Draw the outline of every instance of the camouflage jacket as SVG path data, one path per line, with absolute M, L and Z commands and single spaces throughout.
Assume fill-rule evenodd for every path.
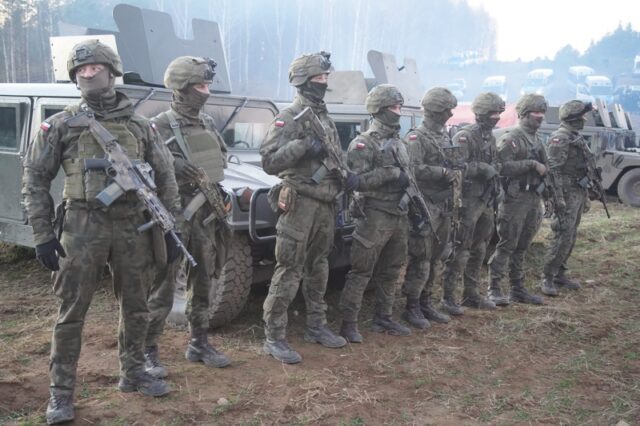
M 359 192 L 364 198 L 366 208 L 371 208 L 396 215 L 403 215 L 408 213 L 397 208 L 404 193 L 404 189 L 398 185 L 397 181 L 401 171 L 396 162 L 390 150 L 393 146 L 397 149 L 399 159 L 407 166 L 409 162 L 408 154 L 405 146 L 399 136 L 398 129 L 385 125 L 374 118 L 370 129 L 353 139 L 349 146 L 347 156 L 349 169 L 360 176 Z
M 550 137 L 547 146 L 548 163 L 551 172 L 561 176 L 558 177 L 568 177 L 568 180 L 575 184 L 583 177 L 587 175 L 588 164 L 593 155 L 589 149 L 587 142 L 578 132 L 565 124 L 561 124 L 560 128 L 553 133 Z M 562 183 L 566 180 L 562 178 Z
M 463 196 L 480 196 L 485 192 L 487 183 L 485 176 L 482 172 L 483 168 L 490 166 L 499 171 L 499 167 L 497 163 L 497 151 L 496 140 L 491 131 L 484 133 L 480 125 L 476 123 L 464 127 L 457 132 L 452 139 L 454 144 L 459 146 L 462 152 L 461 156 L 466 164 L 466 169 L 464 174 L 463 191 Z
M 446 176 L 447 172 L 445 165 L 445 156 L 443 149 L 451 145 L 451 140 L 443 128 L 425 118 L 419 127 L 408 132 L 405 138 L 413 171 L 419 186 L 427 202 L 434 204 L 445 203 L 452 195 L 452 188 Z
M 283 179 L 283 183 L 293 187 L 298 193 L 320 201 L 333 202 L 341 189 L 340 179 L 335 172 L 329 172 L 316 184 L 312 179 L 313 174 L 322 167 L 321 159 L 312 157 L 308 153 L 310 141 L 316 135 L 305 124 L 294 121 L 294 117 L 303 111 L 305 107 L 310 106 L 319 118 L 325 128 L 330 143 L 335 145 L 342 153 L 336 126 L 328 115 L 325 104 L 317 104 L 303 97 L 298 95 L 290 106 L 286 108 L 275 117 L 260 148 L 263 169 L 269 174 L 276 175 Z
M 77 141 L 86 128 L 76 127 L 71 129 L 66 123 L 80 107 L 78 105 L 54 115 L 43 122 L 38 133 L 28 149 L 23 164 L 24 168 L 22 193 L 29 221 L 33 228 L 35 245 L 43 244 L 55 238 L 52 222 L 54 208 L 52 199 L 49 193 L 52 180 L 55 178 L 64 160 L 79 158 Z M 171 156 L 167 149 L 159 140 L 156 132 L 145 118 L 134 113 L 132 104 L 124 94 L 117 92 L 118 105 L 108 112 L 95 112 L 96 120 L 103 122 L 111 121 L 124 124 L 127 128 L 141 143 L 145 150 L 142 156 L 153 167 L 160 200 L 175 216 L 181 220 L 179 196 Z
M 540 182 L 541 179 L 535 169 L 535 161 L 547 165 L 546 153 L 541 140 L 536 131 L 532 132 L 525 128 L 520 124 L 501 136 L 497 143 L 498 153 L 498 161 L 501 175 L 508 178 L 509 184 L 508 194 L 513 194 L 514 191 L 518 191 L 518 185 L 521 191 L 527 184 L 532 191 Z

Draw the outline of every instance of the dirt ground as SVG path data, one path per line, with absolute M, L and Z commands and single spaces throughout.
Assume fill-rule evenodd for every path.
M 382 336 L 369 330 L 373 296 L 367 295 L 362 327 L 365 343 L 333 351 L 302 341 L 304 305 L 299 296 L 291 310 L 289 340 L 305 359 L 300 365 L 285 366 L 262 354 L 261 304 L 267 290 L 255 287 L 245 310 L 236 321 L 212 333 L 213 343 L 233 358 L 232 367 L 211 370 L 184 360 L 186 330 L 168 329 L 161 342 L 161 354 L 169 369 L 173 392 L 167 397 L 156 399 L 117 391 L 118 365 L 116 344 L 117 308 L 107 280 L 96 295 L 86 323 L 76 391 L 76 424 L 134 425 L 231 424 L 411 425 L 510 424 L 615 424 L 622 420 L 640 425 L 640 298 L 638 283 L 640 240 L 640 211 L 612 205 L 613 218 L 607 221 L 601 209 L 594 206 L 581 227 L 575 253 L 570 263 L 572 275 L 583 282 L 583 289 L 548 300 L 544 307 L 514 305 L 492 312 L 467 311 L 463 318 L 405 337 Z M 22 251 L 4 245 L 0 254 L 0 424 L 42 424 L 47 400 L 49 339 L 57 308 L 50 289 L 50 276 Z M 533 246 L 527 262 L 529 287 L 537 282 L 550 225 L 545 223 Z M 327 294 L 330 324 L 336 329 L 338 286 L 332 286 Z M 401 312 L 402 302 L 399 297 L 395 315 Z

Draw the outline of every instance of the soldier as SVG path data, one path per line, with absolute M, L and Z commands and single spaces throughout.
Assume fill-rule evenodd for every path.
M 516 302 L 539 305 L 543 304 L 543 298 L 529 293 L 524 286 L 524 260 L 527 251 L 540 226 L 542 217 L 541 195 L 540 191 L 542 179 L 546 172 L 546 155 L 542 142 L 538 136 L 537 131 L 543 121 L 547 103 L 543 96 L 535 94 L 526 94 L 517 102 L 516 109 L 520 124 L 500 137 L 498 144 L 498 163 L 501 175 L 504 177 L 505 197 L 498 210 L 497 227 L 499 239 L 495 252 L 489 262 L 489 299 L 497 305 L 507 305 L 509 300 L 501 294 L 500 282 L 508 272 L 511 284 L 510 300 Z
M 226 166 L 226 147 L 215 125 L 213 118 L 202 111 L 210 94 L 209 87 L 215 74 L 215 62 L 208 58 L 183 56 L 175 59 L 169 64 L 164 77 L 165 86 L 173 90 L 173 99 L 170 110 L 161 113 L 152 119 L 163 141 L 169 141 L 168 146 L 175 159 L 174 165 L 182 203 L 191 216 L 182 229 L 183 240 L 197 262 L 197 266 L 188 268 L 186 313 L 189 324 L 191 338 L 185 354 L 186 359 L 193 362 L 201 362 L 210 367 L 224 367 L 230 364 L 229 358 L 211 346 L 208 340 L 210 293 L 213 280 L 219 278 L 221 268 L 225 260 L 225 240 L 229 238 L 225 215 L 218 210 L 226 192 L 218 185 L 224 178 L 223 170 Z M 168 373 L 159 359 L 157 343 L 173 304 L 174 286 L 180 263 L 176 262 L 160 269 L 149 297 L 150 321 L 146 340 L 145 355 L 147 372 L 163 379 Z
M 578 282 L 570 279 L 565 275 L 567 262 L 570 256 L 576 240 L 577 229 L 585 206 L 588 202 L 588 182 L 587 171 L 589 160 L 593 155 L 589 149 L 587 142 L 579 133 L 583 128 L 585 121 L 585 115 L 592 110 L 591 103 L 584 103 L 578 100 L 573 100 L 561 105 L 559 113 L 561 123 L 560 127 L 550 136 L 547 148 L 549 169 L 554 179 L 558 201 L 556 208 L 557 213 L 563 217 L 561 222 L 557 216 L 552 225 L 553 235 L 552 243 L 548 249 L 544 269 L 544 279 L 541 284 L 541 290 L 545 295 L 558 296 L 558 288 L 577 290 L 581 287 Z
M 163 203 L 179 218 L 180 206 L 177 187 L 169 154 L 146 119 L 134 113 L 133 105 L 125 94 L 114 89 L 115 77 L 124 74 L 120 57 L 110 48 L 94 39 L 77 44 L 70 53 L 67 64 L 70 79 L 76 83 L 81 92 L 82 102 L 44 121 L 24 160 L 23 193 L 29 221 L 33 228 L 37 259 L 47 268 L 55 271 L 53 288 L 61 303 L 53 333 L 50 364 L 50 398 L 46 414 L 49 425 L 74 419 L 73 396 L 84 318 L 107 261 L 112 272 L 114 291 L 120 306 L 119 336 L 120 390 L 124 392 L 138 391 L 148 396 L 160 396 L 170 392 L 167 384 L 145 372 L 143 351 L 148 321 L 146 297 L 155 267 L 150 232 L 139 233 L 136 228 L 146 222 L 143 206 L 134 193 L 126 193 L 106 208 L 95 197 L 108 185 L 108 177 L 104 170 L 86 170 L 84 159 L 106 157 L 105 153 L 86 125 L 86 117 L 91 115 L 114 136 L 133 160 L 147 161 L 154 169 L 156 182 Z M 65 215 L 61 225 L 61 238 L 52 225 L 52 199 L 49 193 L 50 185 L 61 165 L 65 174 L 63 199 Z M 170 237 L 166 239 L 167 259 L 171 263 L 178 255 L 178 247 Z
M 478 309 L 495 309 L 496 305 L 491 301 L 480 296 L 478 292 L 478 284 L 487 246 L 494 232 L 495 203 L 500 193 L 500 186 L 498 173 L 496 140 L 492 133 L 505 107 L 505 102 L 495 93 L 482 93 L 475 98 L 472 104 L 472 110 L 475 115 L 476 123 L 462 128 L 453 138 L 454 143 L 460 146 L 467 164 L 462 190 L 463 199 L 461 212 L 460 225 L 456 240 L 453 244 L 452 256 L 447 260 L 444 281 L 456 286 L 461 272 L 464 277 L 464 288 L 461 305 Z
M 348 150 L 348 167 L 358 175 L 358 190 L 364 205 L 364 215 L 357 218 L 351 251 L 351 268 L 339 301 L 343 320 L 340 333 L 351 343 L 361 343 L 363 339 L 358 330 L 357 322 L 364 292 L 370 280 L 375 277 L 376 304 L 372 331 L 401 336 L 408 336 L 411 330 L 391 319 L 396 285 L 402 265 L 406 259 L 408 231 L 407 208 L 400 205 L 410 179 L 397 163 L 396 156 L 405 168 L 409 163 L 409 157 L 399 135 L 399 121 L 403 97 L 395 86 L 381 83 L 370 91 L 365 102 L 367 110 L 373 117 L 371 128 L 351 141 Z M 396 150 L 397 156 L 393 155 L 392 150 Z
M 276 207 L 280 213 L 277 225 L 277 237 L 275 250 L 276 264 L 268 295 L 264 303 L 264 316 L 266 340 L 263 348 L 264 352 L 284 363 L 299 363 L 302 357 L 290 347 L 286 339 L 287 310 L 296 294 L 302 278 L 302 289 L 308 311 L 304 339 L 331 348 L 338 348 L 346 345 L 345 339 L 333 333 L 327 325 L 325 295 L 328 277 L 328 258 L 334 238 L 335 216 L 335 198 L 343 189 L 336 171 L 329 171 L 321 162 L 326 154 L 324 143 L 333 144 L 336 150 L 340 147 L 336 126 L 329 117 L 323 100 L 326 89 L 331 65 L 329 53 L 320 52 L 315 54 L 307 54 L 294 59 L 289 68 L 289 81 L 298 91 L 292 104 L 281 112 L 274 120 L 260 149 L 263 169 L 268 173 L 282 177 L 282 183 L 273 188 L 270 194 L 271 205 Z M 309 122 L 300 122 L 293 119 L 308 106 L 321 122 L 326 131 L 326 140 L 321 141 L 311 128 Z M 350 186 L 357 179 L 350 177 Z
M 409 132 L 405 138 L 415 175 L 431 214 L 434 233 L 426 226 L 418 232 L 410 232 L 408 245 L 409 257 L 403 291 L 407 298 L 407 311 L 404 316 L 409 323 L 419 327 L 426 320 L 429 327 L 429 321 L 446 324 L 450 320 L 449 316 L 438 311 L 432 304 L 432 290 L 433 284 L 441 274 L 442 261 L 446 256 L 448 241 L 450 237 L 453 195 L 452 189 L 455 182 L 461 178 L 460 172 L 446 167 L 445 148 L 453 146 L 444 126 L 446 122 L 452 115 L 452 110 L 458 105 L 455 97 L 447 88 L 438 87 L 428 90 L 422 100 L 424 119 L 419 127 Z M 443 283 L 444 293 L 442 303 L 443 309 L 453 315 L 461 315 L 463 311 L 455 302 L 452 283 Z

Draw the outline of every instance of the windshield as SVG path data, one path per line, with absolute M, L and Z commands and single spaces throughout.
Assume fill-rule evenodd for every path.
M 274 116 L 271 110 L 259 108 L 245 107 L 238 111 L 233 119 L 222 133 L 223 138 L 226 144 L 229 148 L 245 150 L 258 150 L 265 137 L 270 124 Z M 233 108 L 225 107 L 216 107 L 217 116 L 221 113 L 223 117 L 228 117 L 232 112 Z

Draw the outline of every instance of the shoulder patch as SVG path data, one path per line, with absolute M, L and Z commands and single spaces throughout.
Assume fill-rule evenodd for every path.
M 509 142 L 514 150 L 517 150 L 518 147 L 514 140 L 510 140 Z
M 366 146 L 366 144 L 362 142 L 357 142 L 355 146 L 356 149 L 364 149 Z
M 467 141 L 467 137 L 465 136 L 461 136 L 458 138 L 458 142 L 461 143 L 466 143 Z
M 551 141 L 551 143 L 557 144 L 558 143 L 561 141 L 559 137 L 558 139 L 556 136 L 556 138 L 552 138 Z
M 49 131 L 52 126 L 49 122 L 45 121 L 43 121 L 40 126 L 40 129 L 45 132 Z
M 276 120 L 275 122 L 275 126 L 281 128 L 285 126 L 285 122 L 281 120 Z
M 415 134 L 411 134 L 410 136 L 409 134 L 409 140 L 417 140 L 418 138 L 419 137 Z

